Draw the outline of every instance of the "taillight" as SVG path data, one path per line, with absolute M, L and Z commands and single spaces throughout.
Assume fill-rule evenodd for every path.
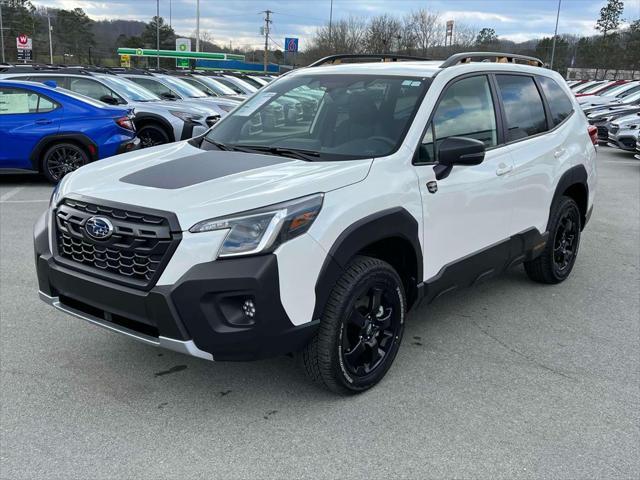
M 594 146 L 598 146 L 598 130 L 596 126 L 590 125 L 588 127 L 588 133 Z
M 135 131 L 135 128 L 133 122 L 130 117 L 122 117 L 115 120 L 115 122 L 121 127 L 128 130 Z

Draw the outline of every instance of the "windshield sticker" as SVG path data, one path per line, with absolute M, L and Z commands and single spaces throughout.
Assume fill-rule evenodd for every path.
M 252 98 L 246 102 L 237 110 L 236 109 L 235 115 L 240 116 L 249 116 L 253 114 L 256 110 L 266 103 L 278 93 L 272 92 L 263 92 L 256 95 Z

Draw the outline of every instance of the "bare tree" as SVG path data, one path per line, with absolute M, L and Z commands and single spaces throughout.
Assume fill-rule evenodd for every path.
M 444 28 L 438 13 L 430 12 L 425 9 L 421 9 L 411 13 L 415 42 L 416 47 L 421 55 L 427 56 L 430 48 L 441 43 L 444 36 Z
M 467 24 L 461 23 L 456 23 L 454 27 L 453 41 L 453 45 L 458 48 L 467 49 L 474 45 L 478 33 L 477 29 L 473 26 Z
M 396 50 L 402 38 L 402 26 L 399 20 L 388 14 L 384 14 L 372 18 L 369 23 L 366 33 L 366 50 L 370 53 L 388 53 Z

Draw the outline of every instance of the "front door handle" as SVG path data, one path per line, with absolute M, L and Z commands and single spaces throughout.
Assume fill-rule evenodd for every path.
M 513 170 L 513 166 L 511 165 L 507 165 L 503 163 L 500 163 L 496 171 L 496 175 L 501 176 L 506 174 L 512 171 Z
M 565 152 L 566 151 L 564 148 L 560 148 L 554 152 L 554 157 L 557 159 L 561 157 Z
M 37 119 L 35 123 L 38 125 L 47 125 L 52 123 L 52 120 L 42 119 L 38 120 Z

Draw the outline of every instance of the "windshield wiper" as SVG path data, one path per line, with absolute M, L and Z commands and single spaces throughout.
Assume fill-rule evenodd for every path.
M 205 136 L 204 139 L 207 142 L 217 147 L 218 149 L 226 151 L 231 151 L 236 150 L 233 146 L 222 143 L 215 140 L 213 140 Z
M 242 149 L 241 151 L 251 150 L 268 153 L 274 155 L 285 156 L 307 161 L 316 161 L 320 156 L 320 152 L 297 149 L 273 146 L 274 147 L 254 145 L 235 145 L 234 147 L 238 149 Z

